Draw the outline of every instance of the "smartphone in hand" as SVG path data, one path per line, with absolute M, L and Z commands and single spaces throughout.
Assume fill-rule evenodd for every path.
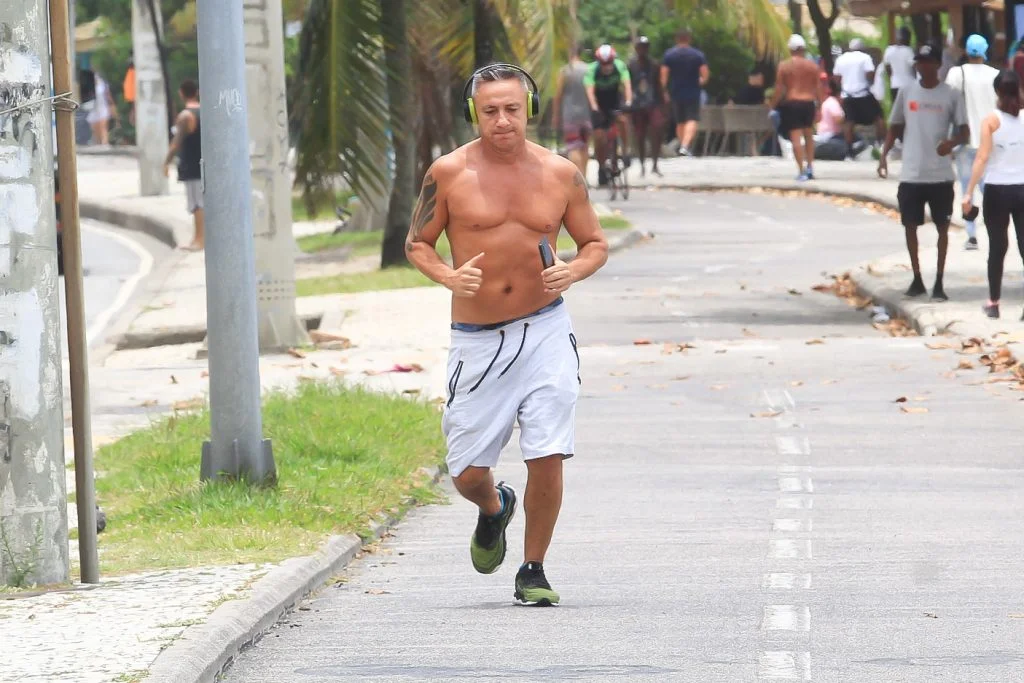
M 554 254 L 546 237 L 539 242 L 539 251 L 542 263 L 543 269 L 547 269 L 553 266 L 555 263 Z

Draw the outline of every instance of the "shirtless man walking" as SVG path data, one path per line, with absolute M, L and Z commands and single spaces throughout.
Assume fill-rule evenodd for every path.
M 539 111 L 536 84 L 518 66 L 492 65 L 475 72 L 466 86 L 466 116 L 478 126 L 481 137 L 436 160 L 426 175 L 407 241 L 409 260 L 430 279 L 452 290 L 452 333 L 448 365 L 448 397 L 441 423 L 448 443 L 447 467 L 460 494 L 480 509 L 469 549 L 475 570 L 486 575 L 497 571 L 506 554 L 506 529 L 516 510 L 516 491 L 501 481 L 496 486 L 491 472 L 518 419 L 521 449 L 529 472 L 525 498 L 526 526 L 523 562 L 515 578 L 515 597 L 524 604 L 551 605 L 560 601 L 545 577 L 543 564 L 561 505 L 563 460 L 574 455 L 574 417 L 580 382 L 577 342 L 562 295 L 572 284 L 590 276 L 606 263 L 608 247 L 591 204 L 585 178 L 571 162 L 525 139 L 527 120 Z M 551 266 L 543 268 L 538 244 L 545 242 L 554 250 L 562 224 L 578 246 L 578 255 L 568 264 L 556 258 Z M 441 233 L 447 233 L 455 268 L 444 262 L 434 248 Z
M 786 130 L 793 146 L 794 155 L 798 168 L 798 181 L 813 180 L 814 140 L 814 124 L 817 112 L 820 89 L 820 70 L 814 62 L 806 57 L 806 42 L 802 36 L 794 33 L 787 44 L 792 55 L 778 66 L 775 92 L 772 103 L 780 118 L 780 130 Z

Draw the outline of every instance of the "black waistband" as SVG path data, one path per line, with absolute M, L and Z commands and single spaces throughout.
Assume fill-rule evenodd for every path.
M 488 324 L 476 324 L 452 322 L 451 327 L 452 330 L 464 332 L 474 332 L 495 330 L 518 321 L 534 317 L 554 309 L 562 305 L 564 301 L 561 295 L 558 299 L 532 313 L 512 319 L 496 323 Z

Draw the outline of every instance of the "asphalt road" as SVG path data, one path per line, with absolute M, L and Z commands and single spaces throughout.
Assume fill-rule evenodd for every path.
M 102 339 L 110 324 L 121 312 L 138 290 L 140 284 L 151 272 L 155 259 L 169 252 L 169 248 L 146 235 L 130 232 L 105 223 L 82 219 L 83 280 L 87 333 L 91 345 Z M 60 277 L 60 313 L 66 356 L 66 314 L 64 278 Z
M 810 289 L 826 273 L 901 248 L 901 230 L 888 219 L 820 201 L 726 194 L 703 195 L 635 193 L 625 213 L 657 236 L 656 240 L 615 256 L 602 273 L 569 293 L 583 360 L 583 395 L 578 410 L 577 456 L 566 464 L 566 495 L 562 515 L 545 567 L 564 604 L 550 610 L 513 607 L 512 592 L 524 519 L 520 513 L 510 526 L 511 551 L 504 567 L 492 577 L 473 573 L 467 551 L 476 513 L 463 501 L 416 510 L 390 537 L 238 658 L 224 680 L 240 682 L 534 680 L 722 682 L 780 680 L 853 682 L 1014 681 L 1024 678 L 1024 551 L 1019 530 L 1022 511 L 1018 395 L 976 373 L 949 374 L 960 358 L 951 350 L 929 349 L 923 339 L 897 339 L 872 328 L 865 313 Z M 497 473 L 522 492 L 526 472 L 511 446 Z M 692 344 L 687 352 L 664 353 L 664 342 Z

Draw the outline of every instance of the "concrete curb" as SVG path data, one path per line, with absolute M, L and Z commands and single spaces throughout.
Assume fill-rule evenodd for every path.
M 381 538 L 400 519 L 391 517 L 375 525 L 366 542 L 353 534 L 332 537 L 312 555 L 287 560 L 253 584 L 251 596 L 243 600 L 225 602 L 210 615 L 204 624 L 188 628 L 182 637 L 158 655 L 145 678 L 147 683 L 212 683 L 234 660 L 239 653 L 254 644 L 303 599 L 323 586 L 329 578 L 350 563 L 365 545 Z M 437 483 L 443 475 L 442 468 L 435 468 L 432 482 Z
M 117 337 L 114 344 L 115 350 L 133 350 L 151 348 L 160 346 L 177 345 L 203 342 L 207 335 L 207 327 L 202 324 L 192 326 L 169 327 L 151 331 L 139 332 L 128 331 Z M 313 313 L 298 316 L 308 331 L 319 329 L 325 313 Z
M 849 270 L 851 277 L 856 285 L 858 294 L 873 300 L 876 305 L 884 306 L 889 314 L 906 319 L 921 336 L 935 336 L 940 333 L 941 325 L 935 314 L 931 305 L 905 299 L 902 292 L 894 290 L 886 286 L 883 281 L 865 273 L 867 263 Z M 782 182 L 778 184 L 740 185 L 722 185 L 706 184 L 659 186 L 674 189 L 697 192 L 722 191 L 748 191 L 752 189 L 773 190 L 789 190 L 824 196 L 845 198 L 860 202 L 875 204 L 891 209 L 898 210 L 898 205 L 895 199 L 885 199 L 859 193 Z M 962 226 L 959 221 L 953 220 L 951 225 Z
M 144 233 L 175 249 L 178 245 L 175 236 L 173 226 L 161 220 L 136 213 L 119 209 L 105 204 L 84 200 L 80 200 L 79 212 L 82 217 L 118 226 L 126 229 Z
M 137 158 L 139 151 L 137 146 L 131 145 L 118 145 L 116 146 L 109 146 L 100 148 L 88 146 L 79 146 L 76 150 L 79 155 L 90 156 L 109 156 Z

